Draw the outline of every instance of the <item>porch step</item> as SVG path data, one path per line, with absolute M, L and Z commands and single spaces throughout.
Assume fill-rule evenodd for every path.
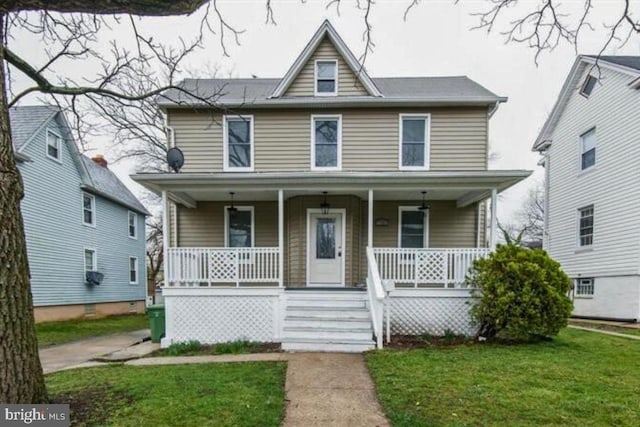
M 367 308 L 367 294 L 363 292 L 351 292 L 326 290 L 318 291 L 286 291 L 286 300 L 287 304 L 282 333 L 282 349 L 290 351 L 362 352 L 374 348 L 373 335 L 369 312 Z
M 286 351 L 315 352 L 336 352 L 359 353 L 371 350 L 375 347 L 375 343 L 371 340 L 339 340 L 331 341 L 324 339 L 302 339 L 290 338 L 282 342 L 282 349 Z

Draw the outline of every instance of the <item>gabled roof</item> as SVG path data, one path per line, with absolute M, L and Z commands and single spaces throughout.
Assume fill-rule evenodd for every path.
M 303 50 L 272 93 L 271 97 L 281 97 L 293 82 L 306 63 L 307 63 L 324 38 L 328 37 L 360 82 L 371 96 L 383 96 L 378 89 L 359 62 L 328 20 L 325 20 L 307 44 Z
M 589 66 L 595 67 L 602 66 L 629 75 L 632 80 L 628 83 L 633 89 L 640 78 L 640 56 L 608 56 L 586 55 L 579 55 L 576 59 L 565 81 L 554 106 L 533 145 L 533 151 L 539 151 L 545 149 L 549 146 L 553 132 L 568 101 L 571 95 L 579 88 L 582 83 L 580 79 L 585 68 Z
M 150 215 L 148 211 L 111 170 L 102 167 L 80 153 L 69 131 L 63 139 L 67 145 L 75 166 L 80 176 L 82 188 L 106 198 L 145 215 Z M 64 127 L 68 130 L 69 126 L 63 113 L 60 108 L 52 106 L 22 106 L 10 108 L 11 132 L 16 158 L 28 161 L 28 157 L 22 152 L 31 140 L 58 115 Z

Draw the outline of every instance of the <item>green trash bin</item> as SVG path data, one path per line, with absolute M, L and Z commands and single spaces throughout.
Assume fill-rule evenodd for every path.
M 153 343 L 160 343 L 161 338 L 165 336 L 165 309 L 164 305 L 152 305 L 147 308 L 150 323 L 151 335 L 151 339 Z

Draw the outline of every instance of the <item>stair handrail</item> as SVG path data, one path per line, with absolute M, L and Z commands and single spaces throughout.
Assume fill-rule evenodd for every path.
M 383 348 L 383 330 L 384 304 L 385 294 L 382 283 L 377 262 L 374 253 L 373 248 L 367 247 L 366 251 L 367 257 L 367 291 L 369 303 L 369 309 L 374 333 L 376 340 L 376 346 L 379 350 Z

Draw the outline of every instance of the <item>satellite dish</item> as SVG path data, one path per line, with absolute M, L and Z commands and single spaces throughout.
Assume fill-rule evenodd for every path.
M 181 150 L 176 147 L 172 147 L 167 152 L 167 162 L 170 168 L 176 173 L 180 171 L 184 164 L 184 156 Z

